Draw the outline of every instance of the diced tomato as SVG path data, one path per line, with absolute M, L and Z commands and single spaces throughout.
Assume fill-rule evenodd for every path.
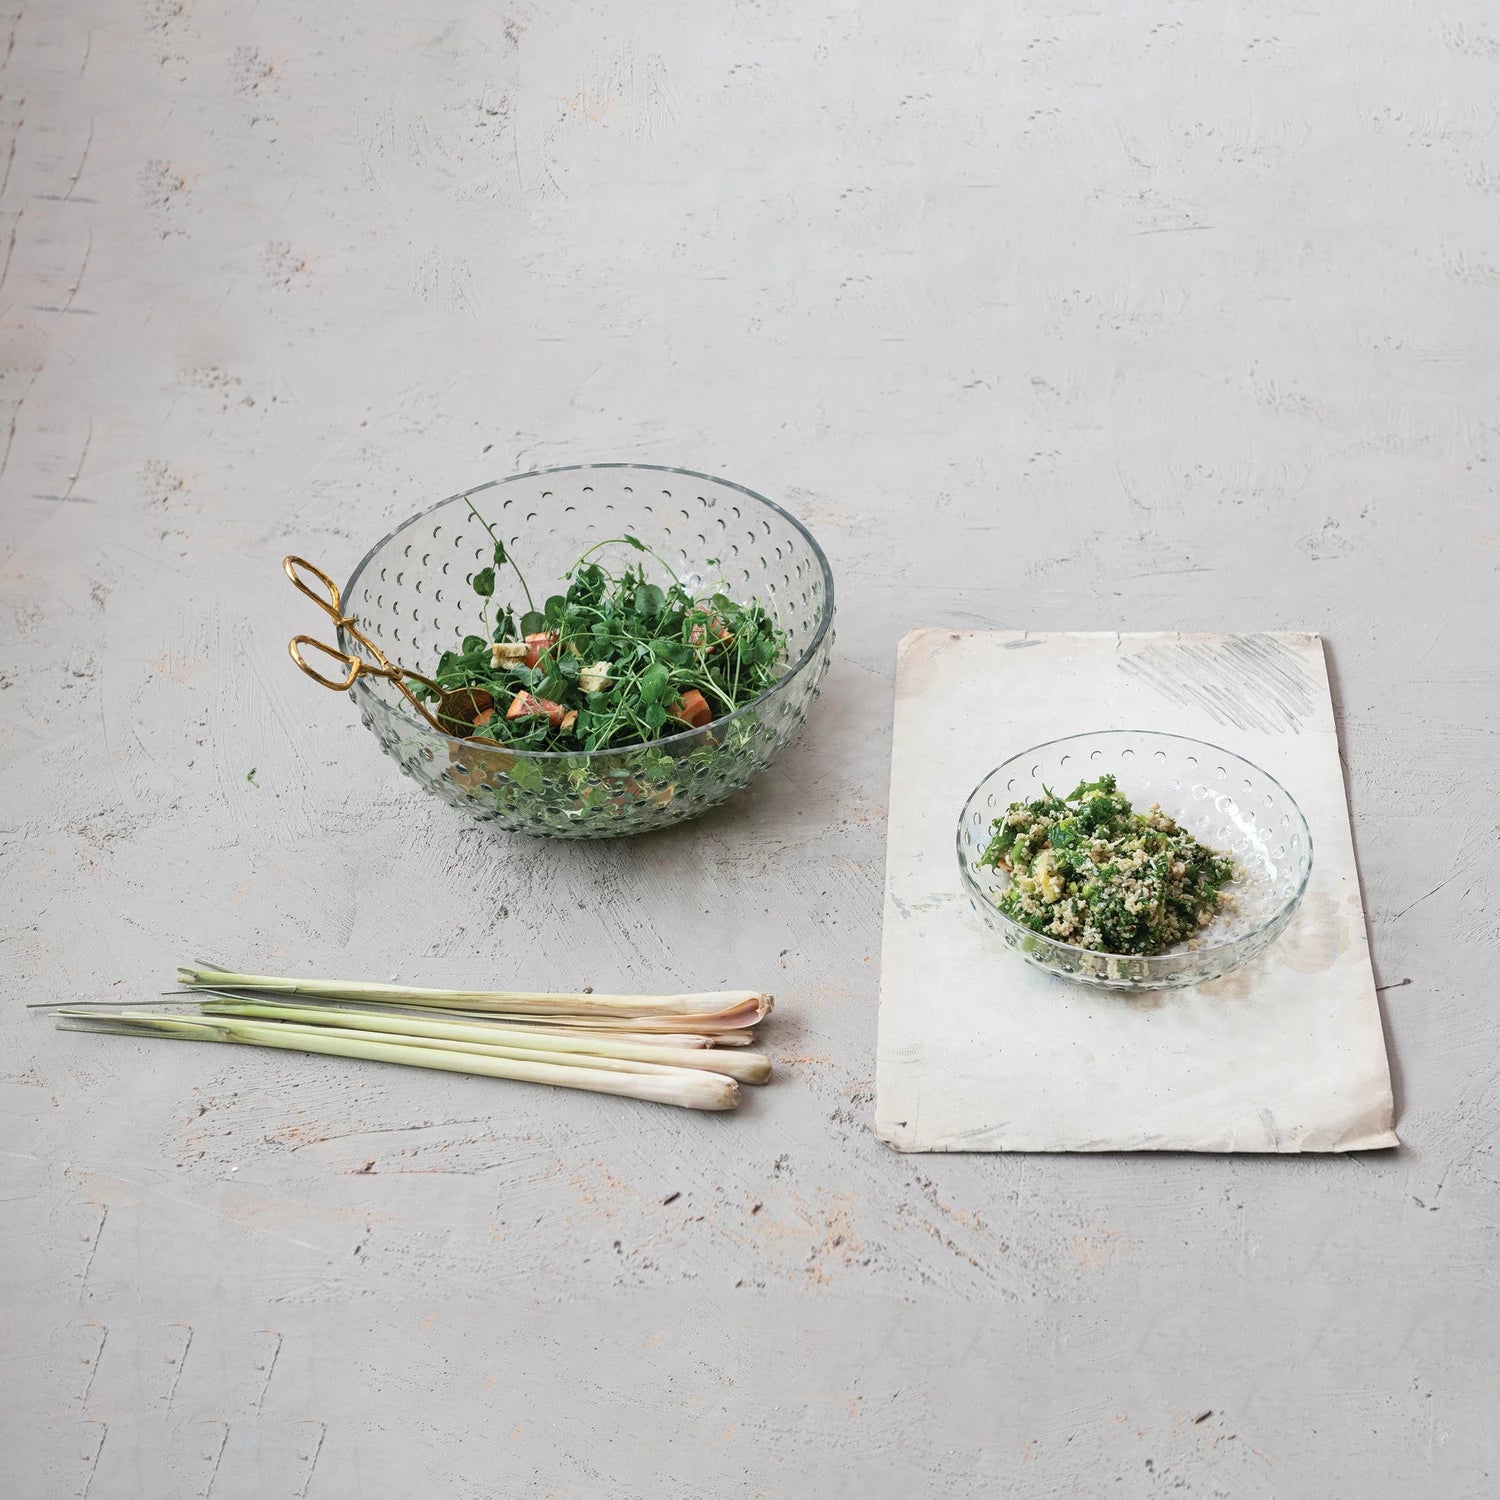
M 551 651 L 556 645 L 559 638 L 557 632 L 532 633 L 525 637 L 527 648 L 525 663 L 528 667 L 536 667 L 544 653 Z
M 673 718 L 693 728 L 700 728 L 708 724 L 712 718 L 712 712 L 704 695 L 698 689 L 691 689 L 684 693 L 670 711 Z
M 508 720 L 540 715 L 545 715 L 554 727 L 560 727 L 566 712 L 561 705 L 551 700 L 539 699 L 523 690 L 514 696 L 506 714 Z
M 706 623 L 698 622 L 691 625 L 689 633 L 689 644 L 696 647 L 704 644 L 712 634 L 715 644 L 727 643 L 733 639 L 732 634 L 717 616 L 708 619 Z

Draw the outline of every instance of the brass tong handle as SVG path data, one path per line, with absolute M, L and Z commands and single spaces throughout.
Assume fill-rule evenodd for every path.
M 289 653 L 300 669 L 315 681 L 327 688 L 338 691 L 347 690 L 368 667 L 366 663 L 351 655 L 337 650 L 314 638 L 306 635 L 298 635 L 289 641 Z M 336 680 L 315 669 L 301 654 L 304 648 L 312 648 L 346 667 L 346 675 L 340 680 Z M 376 675 L 386 675 L 380 668 L 373 668 Z
M 341 593 L 335 581 L 315 565 L 297 555 L 288 555 L 283 560 L 283 569 L 296 588 L 321 609 L 330 614 L 336 625 L 342 626 L 354 623 L 352 617 L 344 618 L 341 613 Z M 321 592 L 314 590 L 299 573 L 299 569 L 305 570 L 316 578 L 322 585 Z
M 441 712 L 445 691 L 433 679 L 390 662 L 375 642 L 359 629 L 356 616 L 344 614 L 340 590 L 331 577 L 302 557 L 289 555 L 283 559 L 283 569 L 293 585 L 331 618 L 337 628 L 345 631 L 373 660 L 337 649 L 307 635 L 294 636 L 289 643 L 289 655 L 303 672 L 326 689 L 348 691 L 362 675 L 380 677 L 391 681 L 426 722 L 440 733 L 451 734 L 452 730 L 431 713 L 407 685 L 406 678 L 419 683 L 437 695 Z M 308 662 L 301 652 L 310 647 L 346 668 L 344 677 L 338 679 L 324 674 Z M 303 575 L 305 571 L 322 586 L 315 589 Z

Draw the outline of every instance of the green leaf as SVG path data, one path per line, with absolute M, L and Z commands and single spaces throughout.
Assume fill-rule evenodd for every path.
M 532 603 L 523 617 L 494 594 L 497 570 L 516 566 L 506 547 L 491 529 L 494 565 L 473 575 L 476 594 L 490 601 L 484 634 L 502 642 L 553 631 L 577 646 L 549 656 L 541 669 L 494 667 L 488 640 L 479 634 L 463 637 L 462 649 L 440 652 L 435 679 L 443 689 L 466 688 L 487 690 L 501 703 L 521 686 L 580 713 L 571 733 L 563 736 L 541 715 L 508 722 L 497 714 L 484 737 L 520 749 L 556 749 L 580 744 L 593 749 L 628 747 L 672 729 L 670 704 L 685 687 L 696 686 L 728 709 L 740 707 L 775 683 L 776 663 L 786 650 L 786 636 L 762 602 L 735 603 L 730 585 L 720 581 L 711 597 L 676 579 L 670 585 L 651 582 L 640 559 L 614 569 L 592 559 L 597 547 L 584 553 L 540 611 Z M 693 623 L 721 619 L 735 639 L 733 648 L 706 651 L 686 644 Z M 611 662 L 611 685 L 600 693 L 586 695 L 577 683 L 581 669 L 596 661 Z M 712 755 L 748 753 L 749 744 L 715 742 Z M 651 547 L 636 536 L 611 538 L 612 542 L 651 555 Z M 669 757 L 663 775 L 666 786 L 677 774 Z
M 656 704 L 666 692 L 670 684 L 670 675 L 666 667 L 658 663 L 648 668 L 639 679 L 638 690 L 643 701 L 649 704 Z
M 516 785 L 528 791 L 539 791 L 543 783 L 542 771 L 534 763 L 518 759 L 506 772 L 509 780 Z

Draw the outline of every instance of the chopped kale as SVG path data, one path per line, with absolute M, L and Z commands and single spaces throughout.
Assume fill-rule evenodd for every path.
M 1222 889 L 1238 872 L 1234 860 L 1200 843 L 1157 806 L 1138 814 L 1117 787 L 1115 776 L 1106 774 L 1061 798 L 1044 787 L 1042 797 L 1012 804 L 992 825 L 992 838 L 979 864 L 1008 870 L 1013 881 L 997 900 L 998 909 L 1030 929 L 1073 945 L 1112 954 L 1145 955 L 1161 953 L 1195 935 L 1232 897 Z

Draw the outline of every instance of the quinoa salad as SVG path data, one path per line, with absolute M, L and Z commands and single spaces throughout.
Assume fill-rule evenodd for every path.
M 1009 871 L 1012 883 L 997 900 L 998 909 L 1026 927 L 1071 945 L 1111 954 L 1154 956 L 1191 938 L 1234 898 L 1222 888 L 1239 874 L 1235 860 L 1202 844 L 1157 806 L 1138 814 L 1117 787 L 1115 777 L 1107 774 L 1061 798 L 1045 789 L 1042 798 L 1012 804 L 992 825 L 992 838 L 979 864 Z

